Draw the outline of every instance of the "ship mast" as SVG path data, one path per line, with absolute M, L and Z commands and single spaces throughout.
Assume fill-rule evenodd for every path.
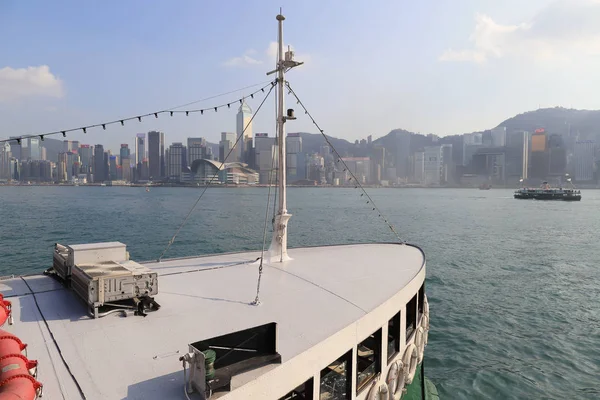
M 277 72 L 278 97 L 277 118 L 278 160 L 278 168 L 277 172 L 279 189 L 279 195 L 278 208 L 275 217 L 272 241 L 269 250 L 270 262 L 284 262 L 290 259 L 287 253 L 287 224 L 292 215 L 288 213 L 287 206 L 286 179 L 286 148 L 285 125 L 285 121 L 295 119 L 294 114 L 292 109 L 287 110 L 287 114 L 284 114 L 285 105 L 284 98 L 285 73 L 292 68 L 302 64 L 302 62 L 293 61 L 294 55 L 290 48 L 284 55 L 283 50 L 283 22 L 286 18 L 280 13 L 276 18 L 278 22 L 278 50 L 277 69 L 266 74 L 268 75 Z

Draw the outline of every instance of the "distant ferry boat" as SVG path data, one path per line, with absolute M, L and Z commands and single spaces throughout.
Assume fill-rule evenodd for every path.
M 514 192 L 514 199 L 519 199 L 553 200 L 572 201 L 581 201 L 581 195 L 580 191 L 575 189 L 553 188 L 547 182 L 543 182 L 540 188 L 520 188 Z

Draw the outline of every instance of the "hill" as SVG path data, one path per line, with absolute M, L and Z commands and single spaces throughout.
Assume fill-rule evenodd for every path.
M 518 130 L 523 130 L 532 132 L 539 128 L 543 128 L 550 134 L 555 133 L 568 136 L 569 132 L 580 134 L 580 139 L 592 139 L 600 130 L 600 110 L 583 110 L 569 109 L 561 107 L 540 109 L 523 113 L 508 119 L 499 124 L 498 126 L 505 126 L 508 132 Z

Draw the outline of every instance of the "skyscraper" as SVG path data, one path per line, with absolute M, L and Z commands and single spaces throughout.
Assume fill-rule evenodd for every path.
M 286 144 L 287 160 L 286 164 L 288 181 L 291 183 L 298 180 L 305 179 L 305 169 L 306 169 L 304 160 L 305 156 L 302 150 L 302 138 L 299 133 L 288 133 L 286 140 Z
M 221 132 L 221 140 L 219 143 L 219 161 L 225 162 L 233 162 L 239 160 L 237 156 L 236 151 L 232 151 L 230 155 L 229 153 L 235 144 L 236 138 L 235 133 L 225 132 Z
M 130 158 L 130 150 L 128 146 L 128 144 L 121 144 L 120 151 L 120 165 L 122 166 L 125 159 L 129 160 Z
M 255 154 L 255 168 L 259 175 L 259 182 L 262 184 L 266 184 L 271 181 L 274 182 L 274 174 L 270 174 L 277 165 L 278 160 L 277 157 L 278 147 L 274 138 L 269 138 L 268 133 L 257 133 L 255 139 L 255 144 L 254 148 Z
M 136 160 L 135 158 L 136 178 L 137 180 L 141 180 L 143 161 L 146 157 L 145 140 L 145 133 L 139 133 L 136 135 L 135 146 L 135 154 Z
M 162 179 L 164 176 L 164 162 L 165 164 L 164 155 L 164 132 L 150 131 L 148 134 L 148 153 L 149 173 L 149 177 L 151 180 Z
M 135 148 L 136 158 L 136 164 L 141 164 L 142 162 L 146 157 L 145 137 L 145 133 L 138 133 L 136 136 Z
M 395 142 L 396 148 L 395 160 L 396 168 L 396 172 L 397 178 L 405 179 L 409 174 L 409 166 L 410 144 L 411 140 L 410 133 L 406 131 L 400 131 L 396 133 L 396 138 Z
M 426 146 L 424 149 L 424 180 L 426 184 L 432 184 L 436 185 L 440 184 L 442 176 L 443 168 L 443 150 L 442 146 Z
M 79 146 L 79 141 L 64 140 L 63 143 L 63 152 L 78 152 Z
M 85 174 L 89 174 L 92 166 L 93 154 L 93 149 L 90 145 L 86 144 L 81 144 L 79 147 L 79 152 L 81 167 L 79 172 Z
M 497 147 L 502 147 L 506 146 L 506 128 L 502 126 L 492 129 L 491 132 L 492 146 Z
M 117 180 L 118 178 L 117 160 L 117 156 L 111 155 L 109 157 L 109 176 L 111 181 L 113 180 Z
M 174 143 L 169 147 L 168 152 L 168 156 L 166 165 L 167 173 L 166 177 L 172 181 L 178 182 L 181 180 L 182 168 L 183 157 L 185 149 L 182 143 Z
M 239 161 L 250 164 L 251 160 L 252 144 L 253 135 L 252 130 L 252 110 L 243 99 L 238 111 L 236 125 L 236 137 L 234 141 L 243 134 L 243 136 L 238 145 L 238 149 L 236 149 Z
M 203 137 L 196 138 L 187 138 L 187 162 L 190 167 L 195 160 L 207 158 L 206 141 Z
M 94 165 L 93 169 L 94 181 L 96 183 L 102 182 L 106 180 L 104 163 L 104 150 L 103 145 L 97 144 L 94 148 Z
M 42 158 L 42 150 L 41 152 L 42 147 L 40 143 L 40 139 L 36 138 L 27 138 L 26 140 L 28 143 L 28 149 L 29 153 L 27 158 L 31 160 L 41 160 Z
M 9 180 L 11 176 L 10 165 L 10 159 L 12 158 L 11 147 L 10 143 L 6 142 L 0 144 L 0 180 L 5 179 Z
M 575 181 L 591 181 L 594 177 L 595 150 L 596 146 L 595 142 L 590 140 L 586 140 L 584 141 L 577 141 L 575 144 L 574 154 L 575 162 Z

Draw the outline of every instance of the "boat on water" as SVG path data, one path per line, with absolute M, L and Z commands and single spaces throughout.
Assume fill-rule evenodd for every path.
M 580 191 L 574 188 L 551 187 L 547 181 L 544 181 L 539 188 L 528 188 L 524 187 L 516 190 L 514 193 L 514 198 L 519 199 L 551 200 L 570 201 L 580 201 L 582 197 Z
M 425 377 L 424 354 L 428 339 L 430 312 L 425 289 L 426 259 L 423 250 L 404 241 L 296 248 L 287 250 L 288 221 L 293 216 L 288 212 L 285 173 L 278 176 L 278 199 L 269 249 L 204 256 L 137 262 L 130 259 L 126 244 L 118 242 L 54 245 L 53 266 L 41 274 L 0 279 L 0 293 L 12 303 L 8 313 L 15 320 L 0 337 L 18 343 L 9 350 L 0 346 L 0 360 L 9 351 L 19 363 L 16 393 L 23 399 L 34 399 L 43 392 L 47 399 L 286 399 L 437 399 L 435 388 Z M 277 89 L 278 171 L 286 171 L 285 122 L 294 119 L 292 109 L 284 113 L 284 74 L 298 64 L 291 51 L 283 52 L 283 17 L 277 16 L 279 32 L 278 37 Z M 6 376 L 11 370 L 0 369 L 0 399 Z M 20 343 L 27 343 L 27 355 L 22 355 Z M 36 373 L 29 358 L 35 359 Z
M 483 184 L 479 185 L 479 190 L 490 190 L 492 187 L 492 185 L 487 183 L 481 183 Z

